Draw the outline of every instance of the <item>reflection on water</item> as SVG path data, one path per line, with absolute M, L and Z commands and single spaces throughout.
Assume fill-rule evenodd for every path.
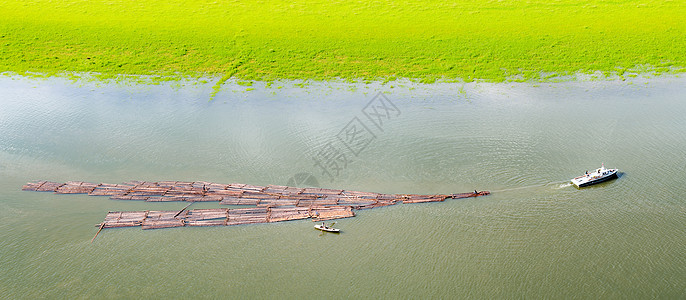
M 315 84 L 305 88 L 258 88 L 246 93 L 237 85 L 219 93 L 214 101 L 208 102 L 211 85 L 161 86 L 70 85 L 58 80 L 36 81 L 20 78 L 1 78 L 0 83 L 0 211 L 0 262 L 6 270 L 0 281 L 2 298 L 34 297 L 139 297 L 143 294 L 177 297 L 236 295 L 246 297 L 308 296 L 395 297 L 592 297 L 683 298 L 686 236 L 685 176 L 686 164 L 685 80 L 677 78 L 638 80 L 634 82 L 580 82 L 545 84 L 496 84 L 374 85 L 352 89 L 346 84 Z M 357 217 L 338 221 L 345 234 L 319 236 L 307 221 L 243 226 L 159 230 L 121 229 L 104 230 L 93 245 L 89 243 L 107 210 L 181 209 L 185 203 L 146 203 L 109 200 L 105 198 L 20 192 L 23 183 L 33 180 L 119 182 L 130 180 L 201 180 L 228 183 L 320 185 L 326 187 L 393 193 L 453 193 L 477 189 L 495 191 L 490 197 L 360 211 Z M 347 151 L 347 163 L 333 180 L 316 167 L 314 157 L 356 117 L 364 121 L 363 109 L 380 90 L 403 113 L 373 131 L 375 139 L 356 155 Z M 620 179 L 583 189 L 573 188 L 567 180 L 602 163 L 623 170 Z M 216 207 L 217 203 L 197 203 L 195 208 Z

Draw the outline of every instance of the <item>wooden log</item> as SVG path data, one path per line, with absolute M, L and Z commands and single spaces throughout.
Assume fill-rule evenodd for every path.
M 441 202 L 445 200 L 447 196 L 443 195 L 424 196 L 418 195 L 413 195 L 401 201 L 405 204 L 417 203 L 436 202 Z
M 292 199 L 284 199 L 278 198 L 280 199 L 264 199 L 259 201 L 258 206 L 278 207 L 279 206 L 295 206 L 298 202 L 298 200 Z
M 321 190 L 320 188 L 320 193 L 324 195 L 339 195 L 345 190 L 339 189 L 328 189 L 322 188 Z
M 305 219 L 309 218 L 310 216 L 309 212 L 309 208 L 301 207 L 272 207 L 270 211 L 268 222 L 276 222 L 292 220 Z
M 376 202 L 368 205 L 354 206 L 353 209 L 360 210 L 365 209 L 369 209 L 381 207 L 394 205 L 400 203 L 397 201 L 378 201 Z
M 337 204 L 341 205 L 354 206 L 358 206 L 371 205 L 377 203 L 378 200 L 374 199 L 354 198 L 343 197 L 339 199 L 338 200 Z
M 321 188 L 304 188 L 301 194 L 305 194 L 316 195 L 320 194 Z
M 185 221 L 186 226 L 223 226 L 227 225 L 229 216 L 228 209 L 224 208 L 217 209 L 202 209 L 190 210 L 186 216 Z
M 251 224 L 256 223 L 267 223 L 267 208 L 239 208 L 237 209 L 229 209 L 228 212 L 229 216 L 227 225 Z
M 229 184 L 222 184 L 216 183 L 212 183 L 208 185 L 208 189 L 211 190 L 226 190 L 229 186 Z
M 94 190 L 89 193 L 89 195 L 94 196 L 105 196 L 124 195 L 134 187 L 129 185 L 124 185 L 112 184 L 100 183 Z
M 153 197 L 148 197 L 148 199 L 144 201 L 149 202 L 169 202 L 182 201 L 186 201 L 182 199 L 181 200 L 174 198 L 176 197 L 155 196 L 151 196 Z
M 30 182 L 23 186 L 22 189 L 24 191 L 37 191 L 38 188 L 41 188 L 39 187 L 48 181 L 36 181 L 34 182 Z
M 199 198 L 201 198 L 201 199 L 195 201 L 204 202 L 219 202 L 223 200 L 223 197 L 218 195 L 205 195 Z
M 132 227 L 141 226 L 141 223 L 135 222 L 117 222 L 115 223 L 106 223 L 105 228 L 115 228 L 128 227 Z
M 239 197 L 224 197 L 222 201 L 219 203 L 222 205 L 240 205 L 241 198 Z
M 147 216 L 148 212 L 146 211 L 125 211 L 119 213 L 118 220 L 129 221 L 143 221 Z
M 221 219 L 201 220 L 186 220 L 185 223 L 186 226 L 227 226 L 228 222 L 228 219 L 224 218 L 226 219 Z
M 146 230 L 153 229 L 173 228 L 174 227 L 183 227 L 184 225 L 183 221 L 182 220 L 178 220 L 172 221 L 174 220 L 146 220 L 142 225 L 142 229 Z
M 135 187 L 129 191 L 129 194 L 139 195 L 156 196 L 161 196 L 163 195 L 170 190 L 169 188 L 161 187 Z
M 227 227 L 229 225 L 237 225 L 252 224 L 267 223 L 267 220 L 266 215 L 264 218 L 250 217 L 236 217 L 230 216 L 228 222 L 226 223 Z
M 255 207 L 253 208 L 243 208 L 229 209 L 229 214 L 255 215 L 267 214 L 267 208 L 263 208 Z
M 263 192 L 266 193 L 272 193 L 282 195 L 297 195 L 301 193 L 304 189 L 284 186 L 269 185 Z
M 184 226 L 184 221 L 175 217 L 178 213 L 177 211 L 148 211 L 145 219 L 143 220 L 142 225 L 143 229 L 153 229 L 162 228 L 179 227 Z
M 379 194 L 377 198 L 377 200 L 383 201 L 386 200 L 396 200 L 402 198 L 402 196 L 394 194 Z
M 111 196 L 110 199 L 117 200 L 126 200 L 145 201 L 147 200 L 151 197 L 147 196 L 143 196 L 125 195 L 114 195 L 116 196 Z
M 87 194 L 91 192 L 92 192 L 95 187 L 83 186 L 72 186 L 64 185 L 56 189 L 55 193 L 60 194 Z
M 342 218 L 354 217 L 355 215 L 350 206 L 331 206 L 327 207 L 320 207 L 312 208 L 311 214 L 313 221 L 323 221 Z
M 144 185 L 147 183 L 144 181 L 131 180 L 133 181 L 124 182 L 123 185 L 129 185 L 133 186 Z
M 451 194 L 447 196 L 450 198 L 457 199 L 473 197 L 484 196 L 488 195 L 491 193 L 488 191 L 479 191 L 476 193 L 465 193 Z
M 161 195 L 171 189 L 167 187 L 142 187 L 138 186 L 131 189 L 131 192 L 144 193 L 150 193 L 159 194 Z
M 151 193 L 143 193 L 135 192 L 131 192 L 124 195 L 127 196 L 131 197 L 132 198 L 127 200 L 146 200 L 151 197 L 161 196 L 162 195 Z
M 295 195 L 302 193 L 302 192 L 304 189 L 302 188 L 292 187 L 288 187 L 284 189 L 284 192 L 290 194 L 297 194 Z
M 236 197 L 240 197 L 243 195 L 244 191 L 226 190 L 210 190 L 205 194 L 208 195 L 227 196 Z
M 185 185 L 188 186 L 192 186 L 193 182 L 187 181 L 177 181 L 175 185 L 176 186 L 181 186 Z
M 267 188 L 269 189 L 273 189 L 284 190 L 289 188 L 288 186 L 276 185 L 268 185 Z
M 127 191 L 121 190 L 115 190 L 97 189 L 97 188 L 88 194 L 91 196 L 121 196 L 125 195 Z
M 185 220 L 190 220 L 192 219 L 197 220 L 206 219 L 210 219 L 227 218 L 229 209 L 225 208 L 217 208 L 213 209 L 199 209 L 189 210 Z
M 120 185 L 114 184 L 104 183 L 100 183 L 98 186 L 102 188 L 115 188 L 119 186 Z
M 91 244 L 92 244 L 95 239 L 99 234 L 101 232 L 105 225 L 105 222 L 102 222 L 99 229 L 98 230 L 93 238 L 92 237 Z
M 213 183 L 209 182 L 203 181 L 195 181 L 197 182 L 193 182 L 192 185 L 195 188 L 206 188 Z
M 105 218 L 106 226 L 120 222 L 129 222 L 142 221 L 145 217 L 145 212 L 109 212 Z
M 35 191 L 44 192 L 53 192 L 57 190 L 60 186 L 64 185 L 64 183 L 60 183 L 47 181 L 46 182 L 39 186 Z
M 272 195 L 259 192 L 246 191 L 242 194 L 241 198 L 245 198 L 246 199 L 250 198 L 254 199 L 273 198 L 279 198 L 280 196 L 281 195 L 276 195 L 272 194 Z
M 145 220 L 160 219 L 160 220 L 165 219 L 171 220 L 172 219 L 178 214 L 178 211 L 174 210 L 172 211 L 147 211 L 146 215 Z
M 174 216 L 174 218 L 178 217 L 179 215 L 194 203 L 195 202 L 192 202 L 190 203 L 183 208 L 177 213 Z
M 339 200 L 340 202 L 339 196 L 331 195 L 328 196 L 313 198 L 300 199 L 297 204 L 297 206 L 307 207 L 316 206 L 331 206 L 338 205 Z
M 126 212 L 109 212 L 105 219 L 104 224 L 105 222 L 104 228 L 130 227 L 136 226 L 140 226 L 146 216 L 147 212 L 143 211 L 130 211 Z
M 241 189 L 248 191 L 256 191 L 260 192 L 264 190 L 267 187 L 254 185 L 245 184 Z
M 349 191 L 345 190 L 340 194 L 344 197 L 354 197 L 359 198 L 374 199 L 378 198 L 379 194 L 377 193 L 369 192 Z
M 240 205 L 250 205 L 254 206 L 258 205 L 259 201 L 259 199 L 249 199 L 241 198 L 239 204 Z
M 165 193 L 165 196 L 186 196 L 190 195 L 197 196 L 201 196 L 205 193 L 200 189 L 178 189 L 172 188 Z
M 297 201 L 296 206 L 303 207 L 310 207 L 314 206 L 316 200 L 314 199 L 304 199 Z
M 178 183 L 175 181 L 160 181 L 156 183 L 158 184 L 156 185 L 160 186 L 171 187 L 176 185 Z
M 176 191 L 195 190 L 203 190 L 200 188 L 194 188 L 192 184 L 193 183 L 178 183 L 170 187 L 170 191 L 174 190 Z
M 290 194 L 292 195 L 284 195 L 280 197 L 280 199 L 289 200 L 315 200 L 322 197 L 320 197 L 316 195 L 308 195 L 300 194 L 294 195 Z
M 339 195 L 344 191 L 342 190 L 327 189 L 317 188 L 305 188 L 301 193 L 301 194 L 312 195 L 324 196 L 333 195 Z

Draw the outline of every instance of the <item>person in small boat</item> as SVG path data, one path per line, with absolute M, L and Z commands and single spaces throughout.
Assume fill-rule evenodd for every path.
M 474 190 L 474 194 L 478 194 L 478 191 L 476 190 Z
M 326 229 L 327 228 L 324 222 L 323 222 L 321 226 L 322 226 L 323 229 Z

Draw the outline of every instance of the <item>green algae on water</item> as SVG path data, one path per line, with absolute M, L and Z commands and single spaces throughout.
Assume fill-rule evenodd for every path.
M 68 72 L 96 73 L 105 78 L 115 78 L 120 75 L 152 75 L 167 79 L 181 76 L 221 78 L 215 87 L 216 92 L 229 77 L 246 82 L 260 80 L 269 81 L 282 79 L 390 81 L 400 78 L 408 78 L 424 83 L 440 81 L 546 81 L 579 73 L 595 73 L 623 76 L 627 73 L 670 73 L 686 71 L 686 22 L 682 21 L 686 6 L 672 1 L 631 1 L 590 3 L 572 0 L 515 2 L 433 1 L 414 2 L 406 1 L 344 2 L 320 1 L 234 1 L 230 2 L 198 1 L 74 1 L 55 2 L 29 1 L 7 1 L 0 3 L 0 72 L 39 73 L 50 76 Z

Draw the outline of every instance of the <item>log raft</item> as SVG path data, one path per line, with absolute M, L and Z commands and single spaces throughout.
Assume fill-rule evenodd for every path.
M 59 194 L 87 194 L 93 196 L 107 196 L 116 200 L 132 200 L 152 202 L 184 201 L 189 202 L 213 201 L 225 205 L 234 206 L 238 205 L 250 207 L 206 209 L 198 209 L 175 211 L 125 211 L 109 212 L 103 223 L 96 225 L 103 228 L 132 227 L 139 226 L 145 229 L 152 229 L 191 226 L 220 226 L 277 222 L 302 219 L 310 219 L 320 221 L 351 217 L 355 216 L 354 210 L 375 208 L 398 204 L 441 202 L 447 199 L 456 199 L 489 195 L 488 191 L 477 191 L 469 193 L 430 195 L 404 194 L 389 194 L 318 188 L 301 188 L 275 185 L 261 186 L 242 184 L 221 184 L 201 181 L 193 182 L 169 181 L 152 182 L 140 181 L 131 181 L 120 184 L 94 183 L 71 181 L 64 183 L 45 181 L 28 182 L 22 189 L 26 191 L 53 192 Z

